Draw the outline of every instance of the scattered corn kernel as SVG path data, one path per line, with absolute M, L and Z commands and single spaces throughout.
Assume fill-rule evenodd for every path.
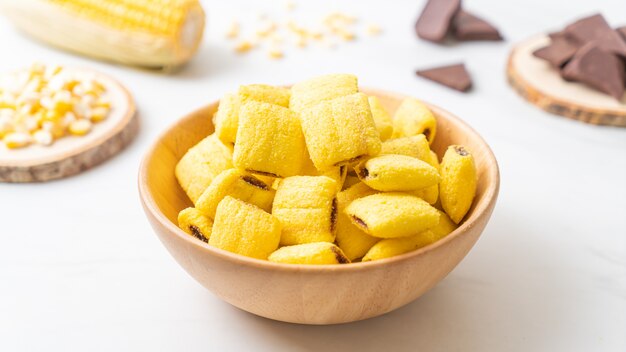
M 20 132 L 12 132 L 4 136 L 3 140 L 6 147 L 10 149 L 14 149 L 21 148 L 28 146 L 32 142 L 32 138 L 28 133 Z
M 247 40 L 243 40 L 239 42 L 238 42 L 235 47 L 235 51 L 239 53 L 245 53 L 249 51 L 254 48 L 254 44 L 251 41 Z
M 278 249 L 269 256 L 268 260 L 272 262 L 292 264 L 325 265 L 323 264 L 343 264 L 350 263 L 350 261 L 345 255 L 339 247 L 329 242 L 317 242 L 313 243 L 309 243 L 283 247 Z
M 48 146 L 52 144 L 54 139 L 52 134 L 48 131 L 44 130 L 37 130 L 33 135 L 33 139 L 36 143 L 41 145 Z
M 70 133 L 77 136 L 81 136 L 85 135 L 90 132 L 92 127 L 92 123 L 88 120 L 82 119 L 78 120 L 77 120 L 70 123 L 68 129 Z
M 226 37 L 230 39 L 234 39 L 238 37 L 240 30 L 240 26 L 238 22 L 237 21 L 233 21 L 229 26 L 229 27 L 226 33 Z

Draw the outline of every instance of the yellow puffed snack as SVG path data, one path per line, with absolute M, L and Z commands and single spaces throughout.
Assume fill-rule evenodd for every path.
M 302 111 L 300 116 L 307 146 L 311 159 L 318 170 L 325 170 L 330 168 L 348 164 L 367 156 L 379 154 L 381 146 L 380 138 L 375 126 L 367 98 L 363 93 L 355 94 L 330 100 L 323 101 L 312 107 Z
M 188 150 L 178 163 L 175 169 L 175 174 L 179 183 L 191 200 L 195 203 L 202 193 L 210 184 L 215 177 L 223 171 L 233 167 L 232 160 L 232 153 L 230 149 L 221 143 L 215 134 L 207 137 Z
M 333 167 L 326 170 L 320 171 L 314 166 L 308 155 L 305 159 L 303 168 L 299 173 L 299 175 L 308 176 L 326 176 L 333 179 L 337 182 L 337 187 L 341 188 L 344 182 L 347 175 L 348 167 L 347 165 L 343 165 L 338 167 Z
M 187 233 L 204 242 L 208 242 L 212 232 L 213 222 L 198 210 L 190 207 L 181 211 L 178 216 L 178 223 L 180 228 Z
M 427 106 L 417 99 L 413 98 L 405 98 L 396 111 L 393 117 L 393 138 L 401 137 L 414 136 L 423 133 L 431 145 L 435 138 L 437 129 L 436 119 L 431 111 L 427 107 Z
M 414 157 L 424 161 L 439 170 L 439 163 L 436 154 L 430 150 L 429 144 L 423 133 L 415 136 L 395 138 L 383 142 L 381 150 L 381 154 L 399 154 Z M 435 185 L 412 192 L 414 194 L 428 202 L 430 205 L 436 203 L 438 199 L 438 185 Z
M 435 235 L 429 230 L 411 236 L 388 239 L 384 239 L 375 244 L 366 254 L 362 259 L 363 262 L 384 259 L 410 252 L 428 245 L 436 241 Z
M 234 149 L 233 162 L 236 167 L 252 173 L 275 177 L 284 177 L 296 175 L 302 168 L 306 151 L 300 121 L 294 112 L 281 106 L 261 102 L 249 101 L 241 107 L 239 114 L 239 125 L 237 133 L 237 142 Z
M 350 263 L 350 261 L 344 254 L 341 249 L 332 243 L 326 242 L 316 242 L 310 243 L 281 247 L 270 255 L 268 260 L 272 262 L 291 264 L 310 264 L 314 265 L 333 264 L 343 264 Z
M 412 191 L 421 189 L 435 185 L 439 182 L 439 175 L 437 169 L 433 167 L 426 162 L 406 155 L 388 154 L 371 158 L 362 162 L 355 167 L 358 177 L 371 188 L 381 191 Z
M 334 180 L 325 176 L 294 176 L 285 178 L 279 183 L 273 203 L 272 214 L 279 219 L 282 225 L 281 245 L 291 245 L 315 242 L 335 242 L 335 228 L 337 207 L 336 202 L 337 185 Z
M 380 155 L 389 154 L 397 154 L 409 156 L 428 162 L 432 165 L 429 161 L 431 157 L 430 154 L 430 149 L 428 141 L 423 134 L 419 134 L 413 136 L 390 139 L 382 142 Z
M 263 102 L 288 107 L 289 103 L 290 93 L 289 89 L 260 84 L 246 85 L 240 87 L 237 94 L 226 94 L 220 101 L 217 111 L 214 116 L 215 131 L 221 141 L 228 146 L 232 146 L 235 144 L 238 128 L 239 110 L 242 105 L 249 101 L 254 101 Z
M 473 156 L 464 146 L 454 145 L 448 148 L 442 160 L 441 167 L 441 174 L 440 193 L 441 203 L 444 210 L 455 223 L 459 223 L 471 207 L 476 192 L 477 182 L 477 172 Z
M 356 76 L 348 74 L 330 74 L 316 77 L 308 80 L 297 83 L 292 86 L 289 106 L 293 111 L 300 112 L 306 108 L 313 106 L 322 101 L 336 98 L 353 94 L 358 92 L 358 85 Z
M 345 212 L 345 208 L 354 200 L 359 198 L 378 193 L 363 183 L 359 182 L 353 186 L 337 194 L 337 211 L 336 240 L 337 244 L 343 251 L 350 260 L 354 260 L 363 257 L 372 246 L 381 239 L 369 235 L 353 224 L 350 218 Z
M 229 196 L 257 206 L 267 212 L 271 211 L 275 191 L 271 189 L 269 185 L 252 175 L 244 173 L 236 169 L 229 169 L 218 175 L 198 199 L 196 203 L 196 208 L 210 218 L 214 218 L 217 207 L 219 203 L 224 197 Z
M 373 96 L 369 96 L 368 99 L 372 114 L 376 127 L 379 132 L 381 141 L 384 141 L 390 138 L 393 132 L 392 120 L 389 114 L 384 108 L 377 97 Z
M 452 232 L 458 227 L 450 218 L 445 212 L 438 210 L 440 217 L 439 223 L 437 226 L 433 227 L 429 230 L 434 234 L 436 241 L 446 236 Z
M 229 93 L 224 95 L 220 100 L 218 108 L 214 115 L 213 120 L 215 127 L 215 133 L 220 140 L 226 145 L 231 147 L 235 144 L 238 125 L 238 120 L 240 104 L 239 103 L 238 95 Z
M 238 93 L 240 102 L 243 104 L 251 100 L 260 102 L 264 102 L 285 107 L 288 108 L 290 99 L 290 89 L 261 84 L 252 84 L 248 85 L 240 86 Z
M 355 225 L 372 236 L 382 238 L 393 238 L 414 235 L 429 229 L 437 225 L 439 221 L 439 214 L 436 209 L 420 198 L 406 193 L 379 193 L 354 200 L 345 210 Z
M 215 247 L 235 253 L 259 259 L 267 259 L 269 255 L 277 249 L 279 244 L 281 231 L 281 225 L 278 219 L 257 207 L 227 195 L 218 205 L 211 236 L 209 240 L 209 244 Z

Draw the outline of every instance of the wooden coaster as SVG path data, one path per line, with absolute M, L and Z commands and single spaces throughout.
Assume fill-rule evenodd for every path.
M 137 133 L 139 125 L 135 107 L 132 97 L 126 88 L 109 76 L 89 70 L 70 68 L 64 69 L 83 74 L 91 75 L 105 86 L 111 102 L 111 110 L 108 117 L 104 121 L 94 124 L 92 131 L 84 136 L 68 136 L 58 139 L 50 146 L 32 145 L 19 149 L 8 149 L 0 142 L 0 182 L 42 182 L 74 175 L 97 165 L 118 153 L 131 141 Z
M 626 127 L 626 94 L 620 102 L 610 96 L 592 89 L 580 83 L 565 81 L 549 63 L 532 55 L 534 51 L 548 44 L 550 40 L 548 36 L 540 35 L 525 41 L 514 47 L 509 56 L 507 67 L 508 81 L 515 90 L 527 100 L 545 110 L 549 112 L 592 124 Z

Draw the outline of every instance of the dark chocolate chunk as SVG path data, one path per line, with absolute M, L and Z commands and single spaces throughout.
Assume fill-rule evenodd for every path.
M 561 69 L 574 55 L 580 46 L 569 40 L 563 36 L 554 36 L 551 42 L 548 46 L 540 48 L 533 52 L 533 55 L 549 62 L 553 67 Z
M 422 11 L 422 12 L 415 25 L 416 32 L 419 37 L 426 40 L 439 43 L 444 41 L 450 29 L 452 19 L 460 9 L 461 4 L 461 0 L 429 0 Z
M 589 42 L 579 49 L 572 59 L 564 68 L 561 72 L 563 77 L 570 80 L 575 80 L 614 97 L 621 101 L 624 94 L 624 65 L 620 59 L 614 54 L 605 51 L 601 49 L 599 44 L 595 42 Z
M 452 21 L 452 32 L 455 38 L 462 41 L 481 40 L 499 41 L 503 39 L 498 30 L 498 29 L 486 21 L 464 10 L 460 10 L 455 16 Z
M 623 27 L 617 27 L 615 31 L 619 34 L 620 34 L 623 40 L 626 41 L 626 26 L 621 26 Z
M 459 91 L 466 92 L 471 88 L 472 84 L 471 79 L 463 63 L 422 70 L 416 72 L 417 75 L 428 79 L 446 86 Z
M 565 35 L 570 38 L 584 44 L 594 41 L 597 47 L 603 50 L 626 57 L 626 41 L 623 40 L 618 33 L 611 28 L 601 14 L 597 14 L 579 20 L 567 26 L 564 31 Z

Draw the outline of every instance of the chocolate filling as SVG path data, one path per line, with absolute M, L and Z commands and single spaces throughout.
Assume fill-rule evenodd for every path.
M 339 250 L 335 247 L 330 247 L 331 250 L 334 254 L 339 264 L 346 264 L 350 263 L 349 259 Z
M 251 173 L 254 173 L 266 176 L 274 177 L 279 178 L 282 176 L 271 173 L 262 171 L 247 169 L 245 170 Z
M 254 177 L 248 175 L 244 175 L 242 178 L 243 181 L 255 187 L 265 190 L 269 190 L 269 188 L 265 183 L 260 180 L 259 180 Z
M 469 152 L 468 151 L 463 148 L 465 147 L 459 146 L 455 146 L 454 148 L 457 153 L 458 154 L 462 156 L 468 156 L 469 154 Z
M 364 167 L 358 170 L 358 177 L 362 179 L 366 179 L 369 175 L 369 172 L 367 168 L 365 167 Z
M 337 198 L 335 197 L 332 202 L 330 217 L 330 226 L 331 232 L 334 232 L 336 227 L 337 215 Z
M 350 164 L 355 162 L 359 160 L 364 157 L 366 156 L 364 155 L 359 155 L 359 156 L 346 160 L 335 163 L 334 166 L 340 166 Z
M 189 230 L 192 232 L 193 236 L 202 241 L 206 243 L 208 243 L 208 239 L 203 235 L 199 228 L 193 225 L 189 225 Z
M 357 224 L 366 229 L 368 228 L 367 224 L 361 219 L 353 215 L 352 214 L 352 218 Z
M 430 141 L 430 137 L 431 131 L 429 128 L 425 128 L 427 129 L 424 129 L 423 134 L 426 138 L 426 139 Z

